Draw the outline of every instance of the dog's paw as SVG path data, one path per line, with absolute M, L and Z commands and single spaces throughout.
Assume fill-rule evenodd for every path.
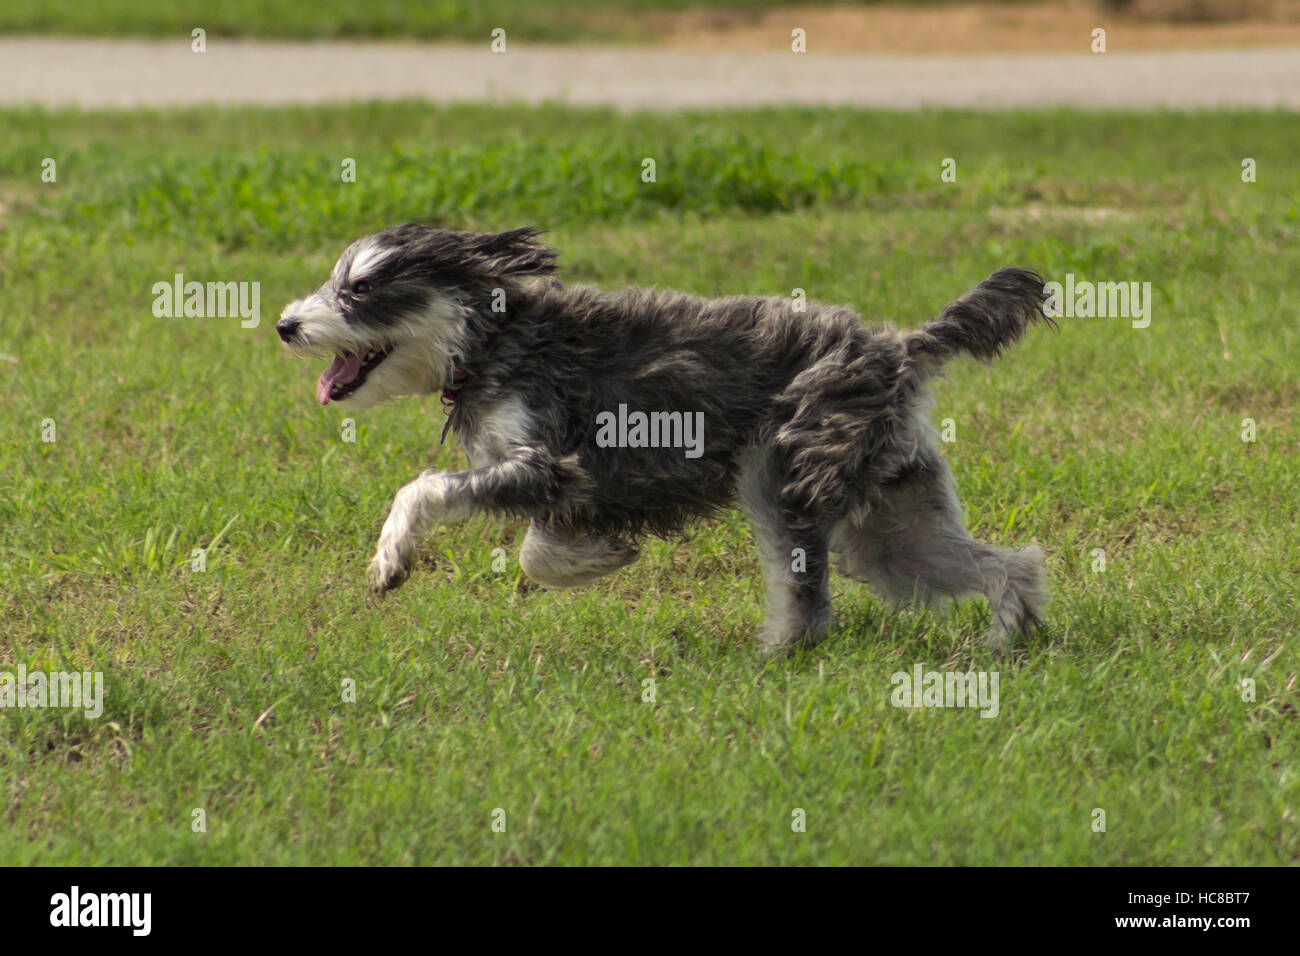
M 410 563 L 398 549 L 381 547 L 370 563 L 368 570 L 369 590 L 372 595 L 380 596 L 401 586 L 410 575 Z
M 1004 629 L 998 628 L 991 628 L 985 637 L 985 645 L 995 660 L 1003 660 L 1006 656 L 1011 644 L 1010 637 Z
M 760 654 L 765 659 L 787 658 L 814 647 L 827 636 L 824 627 L 813 631 L 806 630 L 784 633 L 765 630 L 759 634 L 758 646 Z

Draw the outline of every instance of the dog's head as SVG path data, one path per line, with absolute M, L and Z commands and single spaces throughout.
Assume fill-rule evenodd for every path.
M 526 227 L 492 235 L 436 229 L 413 222 L 389 228 L 354 242 L 338 259 L 328 280 L 315 292 L 286 306 L 275 328 L 293 354 L 331 359 L 316 385 L 316 399 L 322 406 L 334 401 L 352 408 L 363 408 L 406 395 L 434 393 L 443 387 L 476 335 L 474 318 L 486 312 L 497 288 L 509 290 L 519 280 L 555 272 L 555 252 L 535 238 L 540 231 Z

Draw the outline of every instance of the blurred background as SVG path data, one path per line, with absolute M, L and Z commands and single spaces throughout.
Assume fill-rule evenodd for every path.
M 919 0 L 836 2 L 825 0 L 558 0 L 378 0 L 361 4 L 345 0 L 216 0 L 97 0 L 3 0 L 0 4 L 0 33 L 164 36 L 200 24 L 211 34 L 271 38 L 401 38 L 427 40 L 479 40 L 496 27 L 508 27 L 512 39 L 551 42 L 611 42 L 662 45 L 762 48 L 788 39 L 792 15 L 817 38 L 818 49 L 894 52 L 1003 52 L 1069 49 L 1077 31 L 1123 21 L 1128 49 L 1294 44 L 1300 42 L 1300 2 L 1293 0 Z

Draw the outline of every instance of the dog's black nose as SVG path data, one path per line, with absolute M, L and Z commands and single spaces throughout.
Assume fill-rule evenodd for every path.
M 283 342 L 289 342 L 296 334 L 301 324 L 298 319 L 290 318 L 285 318 L 278 321 L 276 325 L 276 329 Z

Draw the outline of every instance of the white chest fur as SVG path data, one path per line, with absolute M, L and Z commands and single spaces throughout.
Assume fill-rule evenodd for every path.
M 520 399 L 510 398 L 499 403 L 483 414 L 476 416 L 463 441 L 472 467 L 480 468 L 511 458 L 513 450 L 531 443 L 531 415 Z

